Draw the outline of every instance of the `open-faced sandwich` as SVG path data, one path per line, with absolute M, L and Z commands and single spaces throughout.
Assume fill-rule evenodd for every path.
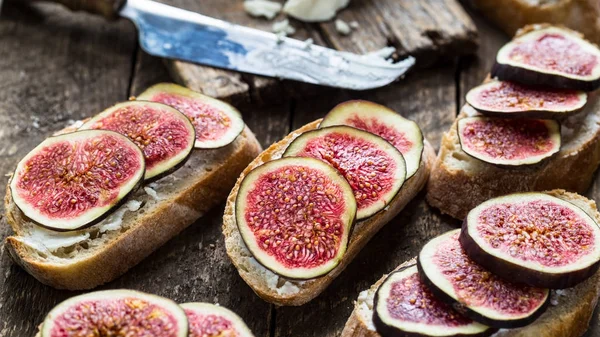
M 369 289 L 360 293 L 353 312 L 344 329 L 341 337 L 438 336 L 482 336 L 513 337 L 519 336 L 580 337 L 587 329 L 600 292 L 600 276 L 598 269 L 600 258 L 600 217 L 594 201 L 563 190 L 511 194 L 486 201 L 469 212 L 461 229 L 450 231 L 431 240 L 422 249 L 417 257 L 401 265 L 392 273 L 382 278 Z
M 418 125 L 387 108 L 367 101 L 350 101 L 341 104 L 328 113 L 325 118 L 303 126 L 263 152 L 244 170 L 228 199 L 223 220 L 223 228 L 227 252 L 242 277 L 262 299 L 280 305 L 301 305 L 316 297 L 337 277 L 375 233 L 400 212 L 405 206 L 425 185 L 434 157 L 434 151 L 424 138 Z
M 465 105 L 449 131 L 444 134 L 437 159 L 432 170 L 427 190 L 427 200 L 431 205 L 456 218 L 463 219 L 469 210 L 485 200 L 508 193 L 549 190 L 559 188 L 581 193 L 586 191 L 600 162 L 600 95 L 595 91 L 600 85 L 600 50 L 577 33 L 565 28 L 543 25 L 537 25 L 523 28 L 512 41 L 499 50 L 490 79 L 467 93 Z
M 252 133 L 245 125 L 239 112 L 230 105 L 172 84 L 160 84 L 149 89 L 135 100 L 118 104 L 89 119 L 70 126 L 44 141 L 21 160 L 9 182 L 5 199 L 6 217 L 15 234 L 6 238 L 6 245 L 13 259 L 38 280 L 53 287 L 71 289 L 89 289 L 115 279 L 196 220 L 212 207 L 225 199 L 239 174 L 260 151 L 260 146 Z
M 169 299 L 132 290 L 118 289 L 119 290 L 98 291 L 70 298 L 59 304 L 51 310 L 39 328 L 39 332 L 36 337 L 69 337 L 92 336 L 123 336 L 182 337 L 228 336 L 235 337 L 255 337 L 241 318 L 230 310 L 214 304 L 196 302 L 179 305 Z

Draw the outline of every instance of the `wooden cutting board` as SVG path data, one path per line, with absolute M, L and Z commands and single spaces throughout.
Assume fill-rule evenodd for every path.
M 338 18 L 348 22 L 357 21 L 360 27 L 347 36 L 340 35 L 336 30 L 333 22 L 311 24 L 290 20 L 297 32 L 291 37 L 303 40 L 311 38 L 318 44 L 341 50 L 364 54 L 391 45 L 397 48 L 399 57 L 411 55 L 417 58 L 417 67 L 422 68 L 428 67 L 444 59 L 451 59 L 456 56 L 473 53 L 477 47 L 477 30 L 471 19 L 456 0 L 352 0 L 350 6 L 338 14 Z M 283 97 L 316 94 L 325 88 L 306 84 L 286 82 L 282 84 L 279 80 L 237 73 L 189 63 L 169 60 L 167 64 L 172 76 L 182 84 L 211 96 L 220 98 L 233 103 L 279 101 Z M 258 19 L 249 16 L 243 9 L 243 0 L 160 0 L 162 2 L 239 24 L 270 31 L 273 22 L 284 19 L 285 15 L 281 14 L 273 20 Z

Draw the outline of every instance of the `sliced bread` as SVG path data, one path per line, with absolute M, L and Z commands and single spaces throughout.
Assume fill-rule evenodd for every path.
M 439 153 L 432 170 L 427 189 L 427 199 L 430 205 L 440 209 L 442 213 L 461 219 L 465 217 L 469 210 L 488 199 L 505 194 L 528 191 L 540 191 L 560 188 L 580 193 L 584 193 L 590 185 L 595 171 L 600 163 L 600 95 L 596 92 L 589 94 L 588 101 L 582 112 L 572 116 L 561 122 L 561 135 L 562 141 L 561 150 L 553 157 L 541 164 L 529 167 L 503 168 L 481 161 L 470 156 L 461 149 L 457 128 L 457 122 L 459 118 L 479 115 L 479 113 L 469 105 L 465 105 L 450 129 L 443 135 Z
M 600 294 L 600 270 L 590 278 L 573 288 L 552 291 L 551 303 L 547 310 L 534 322 L 524 327 L 516 329 L 502 329 L 492 336 L 494 337 L 527 337 L 534 336 L 557 337 L 578 337 L 584 334 L 587 329 Z M 373 324 L 373 302 L 376 291 L 388 275 L 384 276 L 368 289 L 360 293 L 354 309 L 342 332 L 341 337 L 380 337 Z M 574 203 L 600 223 L 600 217 L 595 202 L 579 195 L 561 190 L 554 190 L 545 193 Z M 416 263 L 416 257 L 398 266 L 396 270 Z
M 549 23 L 562 25 L 581 32 L 589 39 L 596 43 L 600 43 L 600 20 L 597 19 L 600 15 L 600 3 L 596 0 L 469 0 L 473 5 L 509 35 L 513 35 L 517 30 L 526 25 L 545 22 Z
M 56 288 L 73 290 L 90 289 L 117 278 L 195 221 L 211 208 L 224 200 L 235 182 L 236 177 L 261 150 L 260 144 L 247 126 L 234 142 L 224 147 L 210 150 L 194 150 L 185 164 L 174 172 L 141 188 L 131 196 L 127 202 L 98 224 L 86 229 L 64 233 L 55 232 L 41 228 L 27 219 L 14 203 L 9 188 L 5 198 L 6 219 L 16 233 L 6 239 L 6 246 L 14 261 L 41 282 Z M 67 127 L 64 131 L 74 131 L 73 127 Z
M 297 306 L 308 302 L 320 294 L 346 267 L 366 244 L 381 228 L 401 211 L 406 205 L 424 186 L 429 175 L 429 171 L 435 158 L 435 152 L 426 140 L 419 168 L 415 174 L 405 182 L 400 191 L 394 198 L 386 209 L 362 221 L 356 223 L 352 232 L 346 252 L 338 266 L 322 277 L 303 281 L 288 279 L 277 275 L 258 263 L 245 245 L 237 226 L 235 218 L 235 202 L 240 184 L 248 172 L 264 163 L 281 157 L 288 145 L 301 134 L 317 128 L 321 120 L 317 120 L 296 130 L 279 142 L 272 145 L 256 158 L 243 172 L 228 198 L 223 219 L 223 230 L 227 252 L 240 275 L 258 296 L 269 302 L 279 305 L 288 305 Z

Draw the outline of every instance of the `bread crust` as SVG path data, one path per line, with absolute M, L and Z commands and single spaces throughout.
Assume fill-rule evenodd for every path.
M 430 205 L 437 208 L 443 213 L 462 220 L 471 209 L 488 199 L 510 193 L 562 189 L 583 194 L 591 184 L 594 173 L 600 163 L 600 92 L 588 93 L 588 100 L 581 112 L 574 116 L 576 123 L 584 123 L 578 135 L 570 141 L 577 146 L 566 146 L 564 138 L 561 150 L 555 155 L 541 164 L 528 167 L 503 168 L 475 159 L 464 152 L 461 148 L 457 130 L 457 123 L 460 118 L 480 115 L 469 104 L 465 104 L 449 130 L 443 134 L 438 155 L 431 172 L 427 187 L 427 200 Z M 548 26 L 545 24 L 523 27 L 516 36 Z M 469 170 L 450 166 L 450 163 L 460 160 Z M 568 118 L 561 122 L 561 129 L 568 122 Z M 491 81 L 488 75 L 483 83 Z
M 522 27 L 526 25 L 545 22 L 549 23 L 562 25 L 581 32 L 590 40 L 596 43 L 600 43 L 600 23 L 597 19 L 600 14 L 600 4 L 595 0 L 539 0 L 535 1 L 527 0 L 470 0 L 476 8 L 508 34 L 512 36 Z
M 394 198 L 387 209 L 363 221 L 356 223 L 350 237 L 347 250 L 339 265 L 327 274 L 318 278 L 294 284 L 299 290 L 293 293 L 283 293 L 268 284 L 263 272 L 265 268 L 257 264 L 250 262 L 253 258 L 243 242 L 235 221 L 235 201 L 240 183 L 252 169 L 268 161 L 279 158 L 288 145 L 297 137 L 303 133 L 317 128 L 321 120 L 317 120 L 296 130 L 280 141 L 272 145 L 261 154 L 244 170 L 230 194 L 227 201 L 223 219 L 223 230 L 228 255 L 237 269 L 240 275 L 256 294 L 266 301 L 279 305 L 298 306 L 308 302 L 320 294 L 346 267 L 373 236 L 388 222 L 402 210 L 405 206 L 424 186 L 428 178 L 430 169 L 435 159 L 435 153 L 430 144 L 425 140 L 421 164 L 414 176 L 407 180 L 401 190 Z M 284 278 L 279 277 L 277 283 L 286 282 Z M 271 277 L 278 277 L 271 273 Z
M 219 166 L 200 175 L 186 177 L 186 188 L 180 191 L 176 197 L 162 202 L 151 212 L 147 212 L 123 233 L 93 254 L 82 259 L 74 259 L 61 263 L 41 261 L 33 256 L 34 249 L 20 240 L 19 234 L 26 219 L 14 203 L 8 188 L 5 199 L 6 216 L 9 223 L 17 234 L 6 239 L 6 246 L 13 260 L 29 273 L 41 282 L 58 289 L 80 290 L 89 289 L 113 280 L 120 276 L 174 236 L 190 225 L 212 207 L 223 201 L 238 175 L 261 150 L 260 145 L 251 131 L 246 127 L 243 133 L 231 144 L 220 150 L 231 155 L 224 157 Z M 195 151 L 191 156 L 203 156 L 202 151 Z M 204 170 L 201 166 L 197 170 Z
M 552 305 L 534 322 L 522 328 L 498 331 L 493 337 L 529 337 L 533 336 L 548 337 L 579 337 L 587 331 L 592 315 L 600 294 L 600 270 L 590 278 L 575 287 L 568 290 L 570 293 L 568 297 L 558 299 L 558 305 Z M 359 301 L 356 301 L 354 309 L 344 328 L 341 337 L 382 337 L 377 332 L 369 328 L 372 323 L 367 322 L 365 315 L 359 313 Z M 594 218 L 600 224 L 600 214 L 597 210 L 595 202 L 579 195 L 561 190 L 543 192 L 574 203 L 583 209 Z M 376 282 L 369 290 L 373 295 L 388 275 L 384 275 L 381 279 Z M 395 271 L 405 266 L 416 263 L 416 257 L 398 266 Z

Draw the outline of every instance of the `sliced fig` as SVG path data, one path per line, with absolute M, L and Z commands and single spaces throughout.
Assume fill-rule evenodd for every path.
M 187 315 L 189 323 L 189 337 L 255 337 L 247 326 L 239 316 L 230 310 L 220 306 L 207 303 L 186 303 L 181 305 Z
M 403 185 L 406 175 L 406 165 L 402 154 L 392 145 L 381 137 L 355 128 L 344 126 L 332 126 L 310 131 L 301 135 L 292 142 L 285 151 L 284 156 L 311 157 L 324 161 L 340 172 L 351 185 L 358 206 L 357 219 L 359 220 L 367 218 L 380 211 L 388 205 Z
M 141 148 L 145 157 L 146 167 L 145 180 L 156 179 L 171 172 L 184 163 L 193 150 L 195 135 L 194 127 L 186 116 L 175 109 L 166 105 L 153 102 L 135 101 L 128 101 L 114 106 L 95 116 L 81 126 L 80 130 L 93 129 L 111 130 L 127 136 Z
M 438 298 L 448 303 L 459 312 L 476 321 L 497 328 L 514 328 L 524 326 L 536 320 L 545 310 L 549 302 L 549 289 L 536 288 L 523 284 L 508 282 L 493 274 L 494 269 L 486 270 L 469 258 L 462 248 L 458 240 L 460 233 L 460 228 L 438 236 L 427 243 L 421 251 L 418 257 L 418 266 L 422 280 Z
M 195 147 L 204 149 L 217 148 L 225 146 L 233 142 L 243 130 L 245 125 L 240 112 L 232 106 L 224 102 L 201 94 L 176 84 L 164 83 L 152 86 L 136 98 L 140 100 L 147 100 L 166 104 L 175 108 L 187 116 L 192 122 L 196 131 L 196 136 Z
M 127 138 L 115 132 L 91 130 L 74 132 L 48 138 L 29 153 L 19 162 L 10 183 L 11 194 L 15 203 L 25 216 L 44 227 L 58 231 L 69 231 L 89 226 L 101 220 L 122 203 L 128 195 L 140 186 L 145 171 L 144 156 L 140 149 Z
M 542 193 L 519 193 L 496 198 L 486 201 L 469 212 L 463 223 L 460 242 L 467 255 L 480 265 L 504 278 L 534 286 L 554 289 L 571 287 L 585 280 L 598 270 L 600 258 L 600 229 L 594 219 L 577 206 L 567 201 Z
M 477 110 L 487 115 L 502 117 L 552 118 L 565 118 L 580 111 L 587 102 L 587 93 L 580 91 L 536 87 L 505 81 L 492 81 L 474 88 L 469 91 L 466 96 L 466 101 Z
M 488 117 L 469 117 L 458 120 L 458 134 L 462 150 L 471 156 L 482 161 L 499 166 L 510 167 L 538 164 L 551 157 L 559 151 L 561 145 L 560 124 L 554 120 L 532 119 L 512 119 Z
M 592 91 L 600 87 L 600 51 L 598 47 L 583 39 L 580 34 L 563 27 L 544 26 L 540 25 L 517 37 L 500 49 L 497 55 L 495 64 L 492 70 L 492 77 L 496 77 L 501 80 L 513 81 L 525 84 L 547 86 L 575 90 Z
M 334 169 L 321 161 L 310 158 L 284 158 L 265 163 L 251 171 L 242 181 L 237 195 L 235 208 L 237 224 L 244 242 L 257 261 L 277 274 L 294 279 L 308 279 L 324 275 L 338 265 L 345 252 L 352 225 L 356 214 L 356 203 L 351 188 L 343 177 Z
M 416 265 L 411 265 L 389 275 L 377 290 L 374 300 L 373 322 L 378 333 L 384 337 L 399 336 L 434 336 L 438 337 L 471 336 L 489 336 L 497 330 L 476 322 L 462 315 L 447 304 L 439 300 L 426 286 L 420 279 Z
M 346 125 L 372 133 L 383 138 L 396 147 L 402 154 L 406 163 L 407 179 L 413 176 L 420 166 L 421 158 L 424 146 L 424 141 L 422 133 L 419 127 L 416 123 L 401 116 L 394 111 L 386 107 L 372 102 L 359 100 L 354 100 L 339 104 L 332 110 L 328 113 L 320 124 L 321 128 L 330 126 L 341 125 Z
M 183 309 L 171 300 L 157 296 L 130 290 L 108 290 L 94 292 L 70 298 L 56 306 L 46 317 L 41 328 L 41 337 L 69 337 L 92 336 L 142 336 L 165 337 L 188 337 L 188 321 Z

